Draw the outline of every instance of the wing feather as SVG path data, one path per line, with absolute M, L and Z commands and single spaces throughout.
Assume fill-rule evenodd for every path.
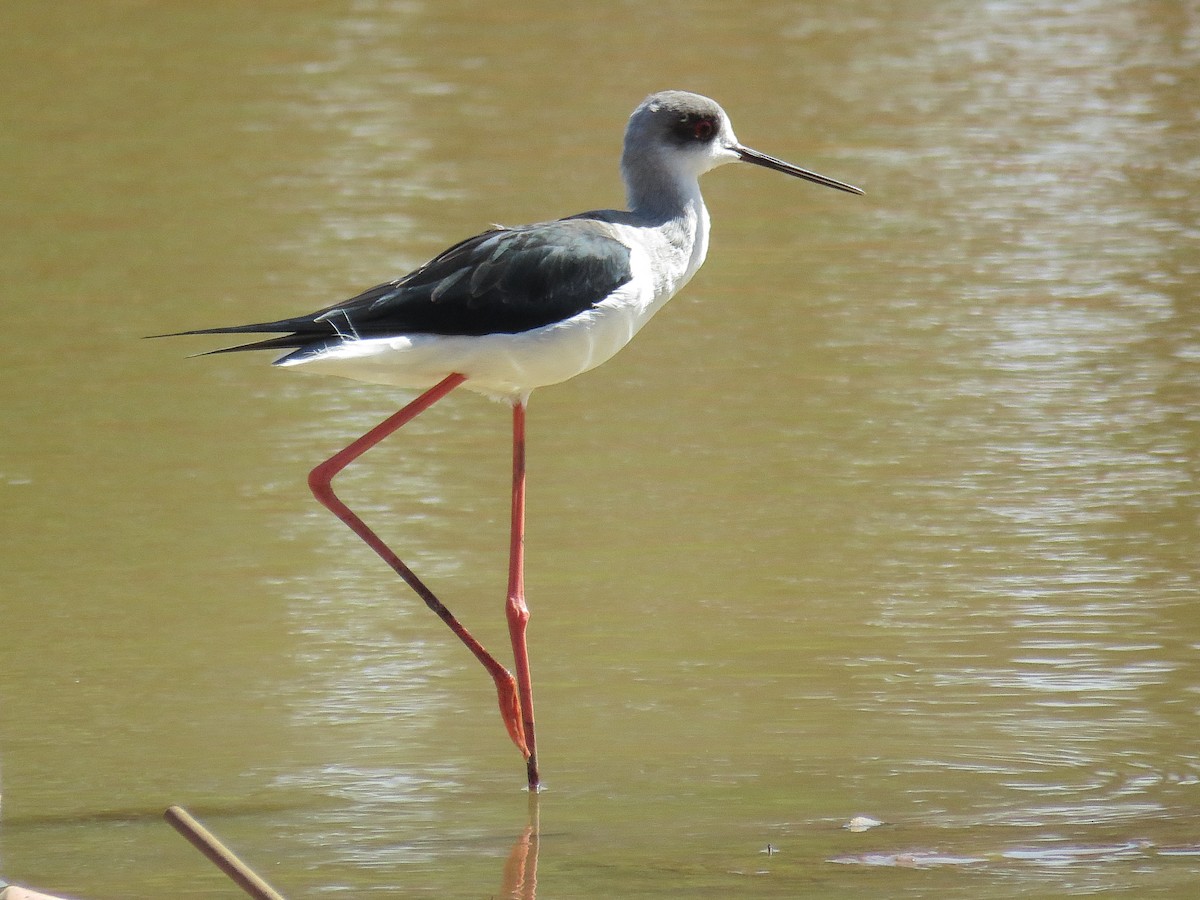
M 261 323 L 189 331 L 182 334 L 273 333 L 282 336 L 226 349 L 231 350 L 292 348 L 337 341 L 411 334 L 474 335 L 522 332 L 574 317 L 599 303 L 632 278 L 629 249 L 602 219 L 585 216 L 514 228 L 493 229 L 458 242 L 403 278 L 377 285 L 349 299 L 304 316 Z

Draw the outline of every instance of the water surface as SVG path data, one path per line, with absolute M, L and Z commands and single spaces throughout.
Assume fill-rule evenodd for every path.
M 156 6 L 112 1 L 82 5 L 10 4 L 0 31 L 3 101 L 5 407 L 0 625 L 8 652 L 0 693 L 0 874 L 12 881 L 83 897 L 217 896 L 232 889 L 158 818 L 169 803 L 185 804 L 289 896 L 787 897 L 1088 895 L 1190 897 L 1200 871 L 1197 578 L 1200 338 L 1197 125 L 1200 20 L 1190 3 L 877 4 L 622 5 L 353 3 Z M 625 117 L 645 93 L 668 86 L 699 90 L 723 102 L 744 143 L 867 188 L 861 199 L 733 166 L 705 178 L 715 231 L 706 269 L 613 363 L 537 396 L 531 405 L 528 585 L 545 792 L 532 811 L 485 676 L 431 615 L 306 494 L 305 472 L 403 401 L 386 390 L 271 370 L 256 356 L 186 359 L 211 341 L 140 341 L 145 334 L 301 313 L 398 274 L 493 221 L 514 224 L 620 202 L 616 164 Z M 504 409 L 466 394 L 448 399 L 344 476 L 342 489 L 487 644 L 503 648 L 509 421 Z M 843 827 L 857 815 L 885 823 L 859 832 Z

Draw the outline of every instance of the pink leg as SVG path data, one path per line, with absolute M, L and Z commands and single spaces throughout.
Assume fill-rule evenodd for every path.
M 431 610 L 435 612 L 486 668 L 496 684 L 501 713 L 510 736 L 526 758 L 531 758 L 531 746 L 526 743 L 517 686 L 512 676 L 458 621 L 431 591 L 367 525 L 336 496 L 332 488 L 332 479 L 353 461 L 432 405 L 466 380 L 462 374 L 452 374 L 329 459 L 312 470 L 308 480 L 310 488 L 318 500 L 331 511 L 383 559 L 421 598 Z
M 528 783 L 530 790 L 537 792 L 539 783 L 534 726 L 532 687 L 526 636 L 526 628 L 529 614 L 524 595 L 524 534 L 526 469 L 525 460 L 525 401 L 519 400 L 513 405 L 513 473 L 509 580 L 506 614 L 513 649 L 522 716 L 522 728 L 526 742 Z

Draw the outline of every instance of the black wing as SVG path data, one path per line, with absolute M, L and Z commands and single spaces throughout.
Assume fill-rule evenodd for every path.
M 181 334 L 248 333 L 285 333 L 278 337 L 230 348 L 226 350 L 296 348 L 343 340 L 411 334 L 476 335 L 523 332 L 570 318 L 594 306 L 632 278 L 629 248 L 614 237 L 605 222 L 585 216 L 513 228 L 496 228 L 457 243 L 421 267 L 399 279 L 372 288 L 348 300 L 304 316 L 270 322 L 187 331 Z

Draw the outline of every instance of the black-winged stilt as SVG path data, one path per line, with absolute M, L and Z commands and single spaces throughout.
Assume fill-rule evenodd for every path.
M 289 351 L 274 362 L 395 387 L 425 389 L 416 399 L 310 472 L 309 484 L 316 497 L 384 559 L 478 658 L 495 680 L 502 715 L 510 737 L 526 758 L 529 789 L 539 786 L 526 626 L 529 615 L 524 595 L 525 409 L 532 389 L 564 381 L 608 361 L 696 273 L 707 255 L 710 219 L 697 183 L 700 175 L 727 162 L 743 161 L 851 193 L 862 194 L 860 189 L 741 146 L 723 109 L 711 99 L 688 92 L 667 91 L 651 95 L 634 110 L 626 128 L 621 166 L 629 209 L 592 211 L 553 221 L 511 228 L 495 228 L 455 244 L 415 271 L 312 314 L 269 322 L 189 331 L 181 334 L 268 333 L 281 335 L 213 352 L 255 349 Z M 509 577 L 506 613 L 515 660 L 516 678 L 485 649 L 384 542 L 332 491 L 332 479 L 355 459 L 460 385 L 513 405 L 513 471 Z

